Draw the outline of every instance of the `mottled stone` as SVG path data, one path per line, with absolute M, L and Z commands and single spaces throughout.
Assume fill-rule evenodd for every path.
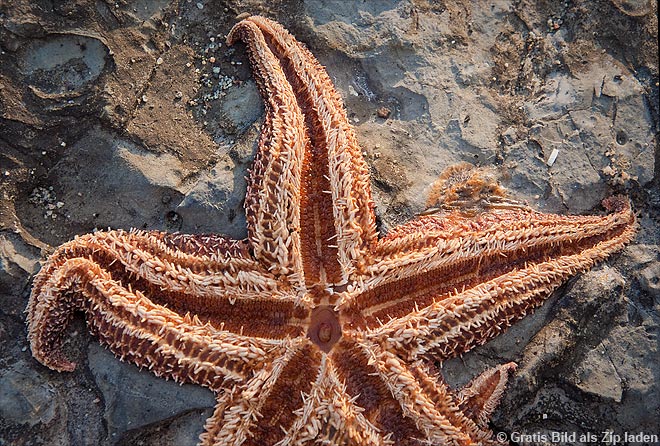
M 90 344 L 88 358 L 91 371 L 98 386 L 102 393 L 105 407 L 104 417 L 108 427 L 108 435 L 110 439 L 117 440 L 127 431 L 137 429 L 162 420 L 183 415 L 194 410 L 212 407 L 216 400 L 211 392 L 198 386 L 186 385 L 182 386 L 172 381 L 166 381 L 148 373 L 143 373 L 135 366 L 121 363 L 109 352 L 95 342 Z M 201 433 L 205 418 L 201 412 L 197 418 L 197 436 Z M 127 386 L 123 391 L 117 393 L 117 388 Z

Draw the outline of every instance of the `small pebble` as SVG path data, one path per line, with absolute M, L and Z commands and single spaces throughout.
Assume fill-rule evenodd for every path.
M 197 8 L 201 10 L 205 7 L 204 6 L 201 2 L 197 2 L 199 3 L 196 3 Z
M 389 108 L 385 107 L 380 107 L 377 111 L 377 115 L 381 118 L 385 119 L 389 118 L 391 114 L 391 110 Z
M 160 57 L 156 60 L 156 64 L 159 65 L 160 65 L 164 62 L 163 61 L 162 57 Z

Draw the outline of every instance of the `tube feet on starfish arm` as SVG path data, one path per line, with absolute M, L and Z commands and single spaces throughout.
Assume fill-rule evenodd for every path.
M 74 313 L 82 311 L 91 332 L 117 356 L 164 377 L 208 387 L 217 394 L 217 404 L 200 438 L 201 446 L 290 445 L 497 445 L 487 425 L 516 366 L 512 362 L 488 369 L 461 389 L 450 389 L 433 364 L 452 358 L 488 341 L 538 306 L 565 281 L 621 249 L 635 235 L 636 221 L 628 198 L 617 196 L 604 200 L 608 215 L 571 216 L 540 213 L 509 199 L 486 171 L 465 165 L 449 168 L 434 187 L 427 212 L 379 237 L 376 227 L 369 172 L 341 101 L 327 73 L 311 53 L 280 25 L 263 17 L 249 17 L 233 27 L 227 42 L 244 41 L 265 107 L 265 118 L 247 188 L 245 203 L 248 238 L 236 241 L 218 234 L 170 234 L 156 231 L 116 230 L 80 236 L 56 249 L 36 275 L 27 310 L 30 345 L 35 359 L 57 371 L 71 371 L 76 366 L 62 353 L 61 344 Z

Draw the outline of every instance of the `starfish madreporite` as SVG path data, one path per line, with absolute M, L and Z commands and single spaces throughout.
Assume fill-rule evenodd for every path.
M 186 235 L 147 231 L 109 231 L 81 236 L 59 247 L 36 276 L 28 308 L 29 337 L 34 357 L 59 372 L 73 370 L 75 365 L 64 357 L 59 345 L 74 311 L 84 312 L 90 330 L 118 356 L 167 378 L 204 385 L 217 393 L 218 403 L 201 436 L 201 445 L 462 445 L 495 443 L 486 424 L 515 365 L 511 363 L 488 370 L 460 390 L 449 389 L 433 365 L 482 344 L 528 313 L 569 277 L 592 266 L 629 242 L 635 233 L 635 217 L 626 198 L 612 197 L 603 203 L 613 212 L 605 216 L 565 216 L 544 214 L 506 203 L 493 188 L 483 187 L 467 169 L 459 168 L 442 180 L 435 193 L 446 196 L 446 206 L 392 230 L 385 238 L 377 235 L 368 170 L 340 99 L 325 71 L 308 50 L 279 25 L 262 17 L 251 17 L 235 25 L 227 41 L 244 40 L 266 108 L 265 120 L 245 199 L 248 239 L 234 241 L 219 235 Z M 484 205 L 467 212 L 450 204 L 468 200 Z M 479 194 L 488 189 L 492 200 Z

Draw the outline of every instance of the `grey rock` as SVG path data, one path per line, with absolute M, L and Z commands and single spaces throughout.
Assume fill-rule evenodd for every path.
M 24 425 L 31 428 L 39 424 L 49 425 L 55 418 L 58 408 L 57 390 L 47 382 L 44 382 L 44 377 L 23 364 L 19 364 L 24 367 L 13 366 L 0 371 L 0 415 L 6 422 Z
M 0 235 L 0 274 L 4 280 L 8 280 L 12 278 L 18 279 L 27 275 L 36 273 L 38 270 L 38 254 L 34 248 L 27 245 L 17 233 L 3 232 Z
M 606 185 L 602 182 L 599 174 L 592 164 L 589 154 L 584 150 L 579 137 L 579 132 L 567 116 L 535 126 L 530 131 L 530 138 L 537 142 L 542 149 L 544 159 L 546 163 L 555 149 L 558 153 L 556 160 L 552 166 L 548 168 L 550 175 L 549 181 L 564 202 L 573 212 L 583 212 L 596 206 L 606 193 Z
M 125 432 L 201 408 L 214 407 L 215 399 L 211 392 L 198 386 L 186 385 L 182 386 L 172 381 L 166 381 L 155 376 L 132 365 L 122 363 L 108 351 L 95 342 L 90 344 L 88 355 L 90 369 L 98 386 L 102 393 L 105 406 L 104 417 L 108 427 L 108 437 L 113 441 L 118 440 Z M 118 393 L 117 388 L 124 388 Z M 203 419 L 197 420 L 203 424 Z
M 578 367 L 576 371 L 576 376 L 574 384 L 582 391 L 604 398 L 608 398 L 620 404 L 623 394 L 622 381 L 604 348 L 598 347 L 588 352 L 583 361 Z
M 656 245 L 645 244 L 639 243 L 635 243 L 637 244 L 632 244 L 626 248 L 623 252 L 625 256 L 629 257 L 632 262 L 644 265 L 659 259 L 660 257 L 660 246 Z
M 16 316 L 8 316 L 0 312 L 0 355 L 2 359 L 2 366 L 0 370 L 0 444 L 45 446 L 62 445 L 99 446 L 105 431 L 100 422 L 98 406 L 99 401 L 85 376 L 78 373 L 70 374 L 61 374 L 48 370 L 31 357 L 24 324 Z M 74 348 L 79 338 L 74 336 L 65 342 L 65 349 Z M 71 425 L 76 425 L 75 429 L 67 429 Z
M 635 276 L 639 282 L 642 289 L 649 297 L 655 301 L 656 305 L 660 304 L 660 260 L 660 249 L 659 245 L 635 244 L 630 246 L 624 251 L 624 255 L 632 262 L 639 265 L 635 272 Z
M 116 446 L 131 446 L 135 445 L 146 446 L 161 446 L 165 445 L 188 446 L 196 446 L 198 443 L 198 439 L 203 430 L 204 421 L 212 415 L 212 409 L 204 410 L 193 410 L 148 426 L 143 428 L 134 429 L 127 432 L 117 441 Z
M 185 196 L 176 209 L 183 219 L 182 232 L 193 233 L 218 232 L 237 239 L 241 239 L 246 237 L 245 215 L 242 206 L 246 188 L 244 178 L 235 169 L 235 165 L 230 159 L 220 160 L 209 172 L 204 173 L 194 186 Z
M 6 231 L 0 232 L 0 307 L 5 314 L 16 316 L 22 316 L 25 307 L 25 303 L 24 299 L 18 297 L 25 289 L 28 283 L 29 275 L 37 272 L 39 268 L 38 262 L 40 254 L 36 248 L 27 244 L 18 233 Z
M 65 219 L 84 226 L 93 225 L 100 229 L 113 228 L 146 227 L 157 229 L 168 229 L 165 217 L 170 207 L 162 202 L 162 196 L 169 195 L 176 202 L 189 189 L 184 180 L 188 169 L 176 158 L 166 153 L 157 154 L 99 128 L 95 128 L 85 135 L 69 149 L 50 174 L 60 199 L 65 205 L 63 210 Z
M 235 86 L 229 89 L 221 104 L 221 113 L 227 118 L 228 122 L 222 122 L 227 126 L 238 133 L 242 133 L 246 131 L 248 127 L 261 117 L 263 113 L 263 105 L 255 84 L 252 82 L 246 82 L 239 86 Z
M 35 90 L 44 95 L 62 95 L 66 96 L 79 95 L 84 89 L 89 87 L 100 75 L 110 59 L 108 49 L 101 40 L 89 36 L 72 34 L 53 37 L 43 40 L 36 40 L 21 51 L 18 61 L 22 73 L 26 76 L 26 80 Z
M 643 289 L 656 300 L 656 302 L 660 303 L 660 262 L 656 261 L 647 266 L 637 274 Z

